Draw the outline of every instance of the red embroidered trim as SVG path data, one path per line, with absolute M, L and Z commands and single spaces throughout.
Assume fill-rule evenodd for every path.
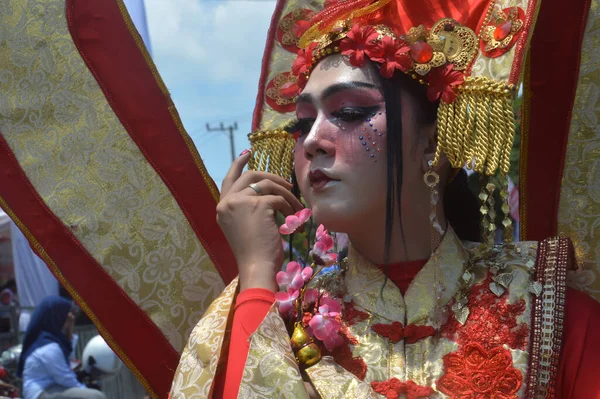
M 343 314 L 346 325 L 353 325 L 368 319 L 370 317 L 368 313 L 356 309 L 355 305 L 353 301 L 345 303 L 344 311 Z
M 375 392 L 385 396 L 388 399 L 396 399 L 400 397 L 400 394 L 405 394 L 406 399 L 412 399 L 427 398 L 434 393 L 434 390 L 430 387 L 421 386 L 410 380 L 406 382 L 402 382 L 396 378 L 392 378 L 388 380 L 380 382 L 371 382 L 371 386 Z
M 364 380 L 367 370 L 367 365 L 361 357 L 353 357 L 352 352 L 348 344 L 344 344 L 334 349 L 334 350 L 331 354 L 336 362 L 345 369 L 354 375 L 361 380 Z
M 335 348 L 334 350 L 328 353 L 333 357 L 337 364 L 338 364 L 361 380 L 364 380 L 367 370 L 367 365 L 361 357 L 353 357 L 352 351 L 349 345 L 354 345 L 358 344 L 358 340 L 353 335 L 348 328 L 347 324 L 343 324 L 339 332 L 339 333 L 344 339 L 344 344 Z
M 525 399 L 533 399 L 536 395 L 539 377 L 540 357 L 539 357 L 541 342 L 541 323 L 542 301 L 535 296 L 532 301 L 531 320 L 532 331 L 529 352 L 529 362 L 527 384 L 525 395 Z M 543 279 L 547 257 L 547 243 L 544 241 L 538 244 L 538 250 L 535 271 L 532 277 L 534 281 L 539 281 Z
M 492 276 L 489 272 L 487 278 L 480 284 L 473 287 L 469 294 L 468 300 L 470 311 L 469 319 L 464 325 L 459 324 L 452 312 L 448 322 L 442 329 L 442 336 L 457 342 L 460 346 L 472 343 L 478 343 L 488 350 L 498 345 L 507 345 L 512 348 L 525 350 L 529 335 L 529 326 L 525 323 L 517 324 L 517 316 L 522 315 L 527 307 L 524 298 L 513 304 L 508 304 L 508 296 L 505 292 L 501 297 L 497 297 L 489 288 Z
M 444 374 L 437 382 L 437 389 L 453 399 L 487 399 L 491 398 L 506 399 L 517 399 L 517 394 L 522 384 L 523 377 L 520 371 L 514 367 L 510 351 L 502 346 L 498 346 L 488 351 L 481 345 L 477 343 L 469 343 L 457 352 L 451 353 L 444 356 Z
M 345 339 L 346 343 L 348 343 L 354 345 L 358 344 L 358 341 L 352 334 L 349 330 L 347 325 L 343 324 L 339 331 L 339 334 Z
M 371 329 L 378 334 L 389 339 L 391 341 L 395 343 L 405 338 L 407 344 L 413 344 L 421 339 L 435 335 L 435 329 L 431 326 L 426 326 L 410 324 L 403 328 L 402 323 L 395 321 L 390 324 L 374 324 Z

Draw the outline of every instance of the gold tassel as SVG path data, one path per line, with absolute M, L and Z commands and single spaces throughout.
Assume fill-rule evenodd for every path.
M 281 130 L 263 131 L 253 132 L 247 136 L 251 144 L 251 156 L 248 165 L 249 170 L 270 172 L 289 180 L 291 179 L 293 164 L 293 150 L 295 145 L 295 141 L 292 134 L 282 129 Z
M 514 136 L 514 117 L 512 107 L 512 85 L 508 86 L 501 82 L 496 82 L 486 78 L 475 78 L 467 77 L 464 82 L 458 89 L 458 94 L 456 100 L 449 104 L 441 102 L 438 109 L 438 146 L 434 160 L 434 166 L 438 163 L 442 150 L 447 157 L 453 168 L 472 167 L 475 172 L 482 173 L 488 176 L 494 175 L 499 169 L 502 174 L 507 174 L 510 166 L 510 153 Z

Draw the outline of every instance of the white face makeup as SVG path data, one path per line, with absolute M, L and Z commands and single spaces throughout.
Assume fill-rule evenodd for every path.
M 341 55 L 333 55 L 322 61 L 315 69 L 297 103 L 297 114 L 301 132 L 295 150 L 295 168 L 297 180 L 303 196 L 310 205 L 317 220 L 331 230 L 343 232 L 352 224 L 356 224 L 361 218 L 380 217 L 386 201 L 386 127 L 385 104 L 376 70 L 367 65 L 360 68 L 351 66 Z

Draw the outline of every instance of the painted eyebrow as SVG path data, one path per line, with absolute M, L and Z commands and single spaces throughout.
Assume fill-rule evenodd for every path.
M 352 81 L 350 82 L 346 82 L 334 84 L 326 88 L 323 92 L 321 96 L 321 100 L 324 100 L 341 91 L 360 88 L 364 88 L 380 90 L 378 86 L 370 83 L 359 81 Z M 301 93 L 297 99 L 297 103 L 314 103 L 314 97 L 310 94 L 305 93 Z

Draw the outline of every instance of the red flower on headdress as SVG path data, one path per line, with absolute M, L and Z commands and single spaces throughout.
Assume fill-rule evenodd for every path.
M 305 49 L 300 49 L 297 53 L 297 57 L 292 66 L 292 73 L 298 78 L 297 81 L 300 90 L 303 89 L 306 84 L 307 80 L 307 74 L 310 70 L 312 64 L 313 58 L 313 52 L 317 44 L 316 42 L 311 44 Z
M 383 77 L 388 78 L 392 77 L 396 69 L 399 69 L 404 72 L 408 72 L 412 64 L 412 60 L 408 54 L 410 47 L 400 40 L 397 40 L 390 36 L 384 36 L 381 41 L 377 42 L 375 46 L 373 46 L 367 50 L 367 54 L 371 60 L 382 64 L 380 68 L 380 72 Z
M 310 22 L 306 20 L 298 20 L 294 25 L 292 29 L 292 32 L 295 37 L 299 39 L 307 31 L 310 26 Z
M 364 65 L 366 51 L 375 45 L 374 41 L 378 38 L 378 34 L 373 27 L 369 26 L 362 27 L 356 23 L 340 43 L 340 50 L 343 55 L 349 56 L 351 64 L 357 67 L 360 67 Z
M 428 99 L 433 102 L 441 98 L 442 101 L 449 104 L 455 101 L 457 95 L 454 88 L 464 82 L 464 75 L 462 72 L 453 70 L 453 64 L 448 64 L 442 67 L 436 68 L 430 72 L 428 80 L 429 86 L 427 92 Z

